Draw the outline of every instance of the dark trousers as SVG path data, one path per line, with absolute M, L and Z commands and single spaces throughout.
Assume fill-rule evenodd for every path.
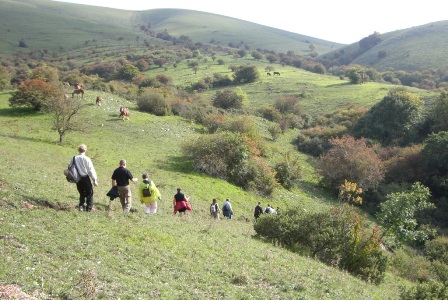
M 79 198 L 79 206 L 84 206 L 85 202 L 87 205 L 86 210 L 91 212 L 93 205 L 93 187 L 89 176 L 83 176 L 85 177 L 81 177 L 81 179 L 77 184 L 77 189 L 79 193 L 80 197 Z

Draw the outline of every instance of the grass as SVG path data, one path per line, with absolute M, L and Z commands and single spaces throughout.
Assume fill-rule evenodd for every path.
M 7 106 L 8 93 L 0 94 L 0 152 L 3 162 L 0 167 L 0 254 L 4 261 L 0 268 L 0 284 L 15 283 L 28 293 L 37 290 L 58 299 L 88 298 L 109 299 L 146 299 L 158 297 L 162 299 L 398 299 L 400 285 L 407 283 L 389 274 L 382 285 L 372 285 L 307 257 L 303 257 L 255 238 L 251 220 L 253 206 L 259 201 L 286 209 L 291 204 L 314 210 L 331 205 L 331 198 L 315 185 L 315 174 L 306 174 L 300 189 L 291 192 L 282 190 L 269 199 L 260 198 L 223 181 L 193 172 L 190 163 L 184 160 L 180 151 L 180 144 L 199 135 L 202 128 L 177 117 L 159 117 L 135 111 L 133 103 L 106 93 L 101 107 L 93 106 L 96 95 L 87 91 L 84 101 L 90 104 L 80 118 L 84 125 L 81 130 L 70 133 L 62 144 L 57 143 L 57 133 L 51 130 L 51 116 L 44 114 L 38 114 L 26 109 L 12 109 Z M 107 199 L 111 174 L 121 158 L 127 159 L 129 168 L 138 178 L 143 171 L 148 171 L 162 194 L 158 215 L 146 216 L 137 198 L 132 198 L 136 213 L 122 214 L 119 203 Z M 66 181 L 62 173 L 79 143 L 86 143 L 99 177 L 99 187 L 95 188 L 95 212 L 89 214 L 76 212 L 77 194 L 75 186 Z M 215 196 L 221 205 L 226 197 L 231 197 L 235 212 L 235 220 L 214 222 L 209 216 L 208 205 Z M 192 198 L 193 212 L 185 218 L 172 215 L 171 199 L 178 185 Z M 132 109 L 130 120 L 125 122 L 118 118 L 118 108 L 124 104 Z M 307 161 L 304 155 L 305 170 L 312 170 Z M 280 144 L 290 137 L 281 136 Z M 132 192 L 136 196 L 136 185 L 132 185 Z

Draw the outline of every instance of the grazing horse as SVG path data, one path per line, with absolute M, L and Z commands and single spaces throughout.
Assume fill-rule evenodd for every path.
M 269 72 L 267 72 L 267 76 L 271 76 L 271 73 Z
M 83 98 L 84 92 L 84 90 L 82 89 L 75 89 L 72 93 L 72 99 L 76 93 L 76 95 L 80 95 L 81 93 L 81 98 Z
M 120 116 L 124 121 L 125 119 L 129 120 L 129 113 L 130 115 L 128 108 L 126 107 L 120 107 L 120 114 L 119 118 Z
M 274 70 L 273 75 L 277 75 L 280 76 L 280 72 L 275 71 Z
M 101 96 L 97 96 L 96 99 L 96 105 L 101 106 L 102 102 L 102 97 Z

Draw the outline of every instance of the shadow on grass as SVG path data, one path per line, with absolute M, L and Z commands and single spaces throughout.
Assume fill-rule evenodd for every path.
M 190 173 L 194 172 L 192 161 L 189 160 L 184 157 L 174 156 L 170 156 L 166 160 L 157 162 L 157 167 L 164 170 L 178 172 L 186 173 Z
M 2 137 L 19 140 L 26 141 L 42 143 L 50 144 L 52 145 L 57 144 L 59 143 L 59 139 L 56 138 L 51 140 L 49 139 L 34 138 L 30 137 L 14 135 L 6 135 L 0 134 L 0 137 Z
M 340 86 L 344 86 L 353 85 L 352 83 L 348 82 L 342 82 L 340 83 L 328 85 L 326 85 L 326 88 L 328 88 Z
M 40 113 L 36 111 L 32 108 L 24 107 L 15 107 L 13 108 L 6 108 L 0 109 L 0 116 L 15 118 L 22 117 L 38 116 Z

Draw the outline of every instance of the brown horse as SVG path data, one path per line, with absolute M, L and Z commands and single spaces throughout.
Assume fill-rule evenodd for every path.
M 119 118 L 120 116 L 123 120 L 127 119 L 128 121 L 130 113 L 129 112 L 128 108 L 124 107 L 120 107 L 120 114 Z
M 96 105 L 101 106 L 102 102 L 102 97 L 101 96 L 97 96 L 96 99 Z
M 81 93 L 81 98 L 83 98 L 84 92 L 84 90 L 82 89 L 75 89 L 72 93 L 72 99 L 76 93 L 76 95 L 80 95 Z

